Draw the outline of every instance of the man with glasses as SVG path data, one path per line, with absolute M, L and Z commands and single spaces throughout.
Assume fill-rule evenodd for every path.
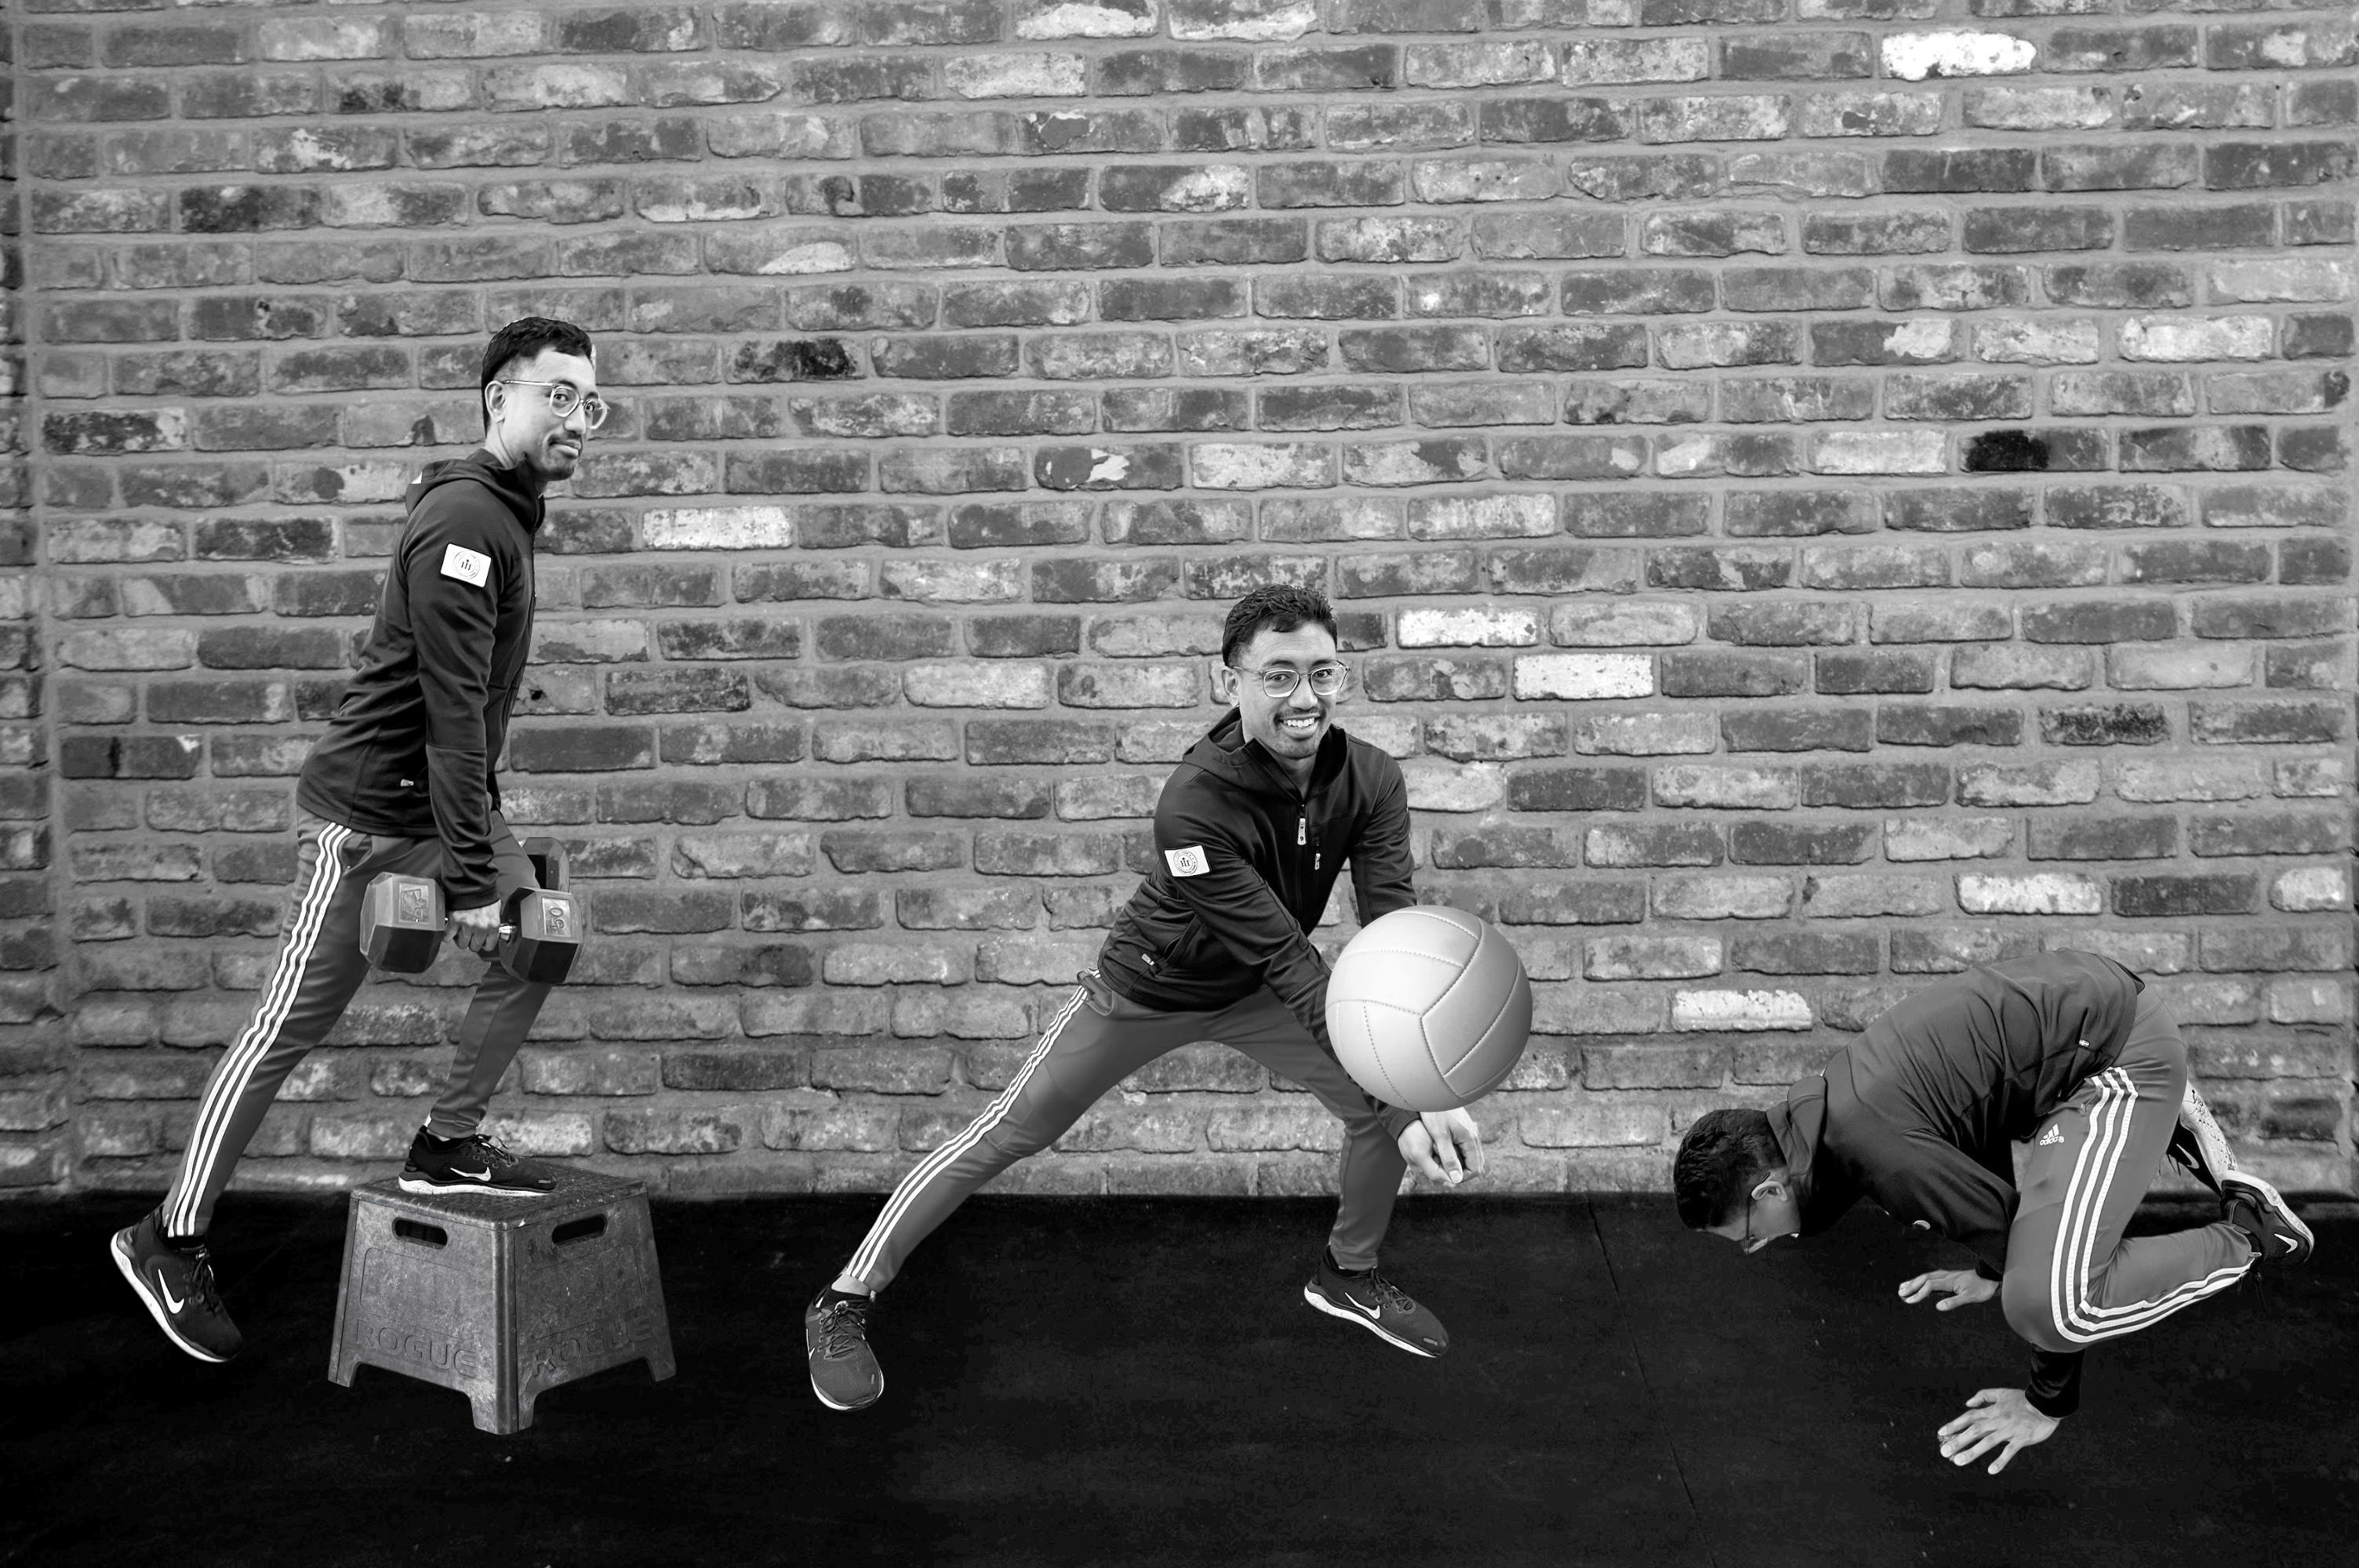
M 1942 1233 L 1976 1254 L 1975 1269 L 1926 1271 L 1899 1285 L 1904 1303 L 1939 1300 L 1939 1312 L 2000 1297 L 2007 1324 L 2034 1347 L 2028 1388 L 1981 1390 L 1939 1433 L 1942 1455 L 1963 1466 L 1995 1450 L 1995 1475 L 2022 1448 L 2045 1441 L 2077 1407 L 2084 1347 L 2149 1325 L 2239 1281 L 2256 1265 L 2298 1264 L 2310 1255 L 2312 1235 L 2268 1182 L 2234 1167 L 2225 1141 L 2188 1074 L 2186 1050 L 2169 1009 L 2125 968 L 2101 957 L 2065 950 L 1980 967 L 1903 1000 L 1770 1109 L 1718 1109 L 1699 1117 L 1681 1140 L 1672 1178 L 1680 1221 L 1756 1252 L 1775 1238 L 1821 1233 L 1863 1195 L 1900 1219 Z M 2166 1154 L 2220 1196 L 2220 1221 L 2174 1234 L 2125 1238 L 2125 1229 Z
M 842 1272 L 806 1309 L 807 1356 L 814 1393 L 832 1410 L 863 1410 L 882 1396 L 883 1375 L 866 1336 L 874 1298 L 923 1238 L 1004 1168 L 1049 1146 L 1117 1083 L 1169 1052 L 1194 1042 L 1221 1042 L 1311 1093 L 1345 1125 L 1337 1218 L 1303 1295 L 1310 1305 L 1421 1357 L 1444 1355 L 1449 1338 L 1436 1317 L 1376 1271 L 1377 1254 L 1406 1167 L 1452 1185 L 1483 1168 L 1479 1131 L 1464 1110 L 1422 1116 L 1375 1101 L 1342 1070 L 1328 1042 L 1323 1014 L 1328 968 L 1310 938 L 1348 860 L 1363 923 L 1415 903 L 1405 781 L 1390 756 L 1335 726 L 1332 713 L 1348 683 L 1328 601 L 1311 590 L 1277 586 L 1252 591 L 1226 616 L 1215 696 L 1235 706 L 1186 755 L 1162 791 L 1154 822 L 1155 863 L 1110 930 L 1096 964 L 1054 1011 L 1008 1087 L 967 1128 L 923 1159 L 901 1182 Z
M 175 1183 L 159 1208 L 111 1239 L 114 1260 L 173 1344 L 201 1361 L 227 1361 L 245 1343 L 221 1302 L 205 1241 L 216 1201 L 288 1073 L 331 1031 L 369 973 L 359 942 L 364 892 L 380 872 L 433 878 L 443 892 L 451 943 L 486 958 L 496 950 L 504 899 L 536 883 L 534 870 L 501 816 L 495 765 L 527 659 L 534 611 L 533 551 L 547 487 L 573 474 L 588 437 L 604 419 L 588 335 L 570 322 L 527 317 L 497 331 L 483 354 L 480 390 L 487 427 L 480 450 L 428 464 L 408 489 L 406 514 L 360 666 L 300 773 L 298 879 L 277 964 L 250 1021 L 215 1066 L 202 1096 Z M 461 1024 L 449 1080 L 411 1144 L 400 1179 L 405 1189 L 526 1195 L 551 1189 L 548 1169 L 516 1157 L 479 1130 L 495 1086 L 533 1023 L 549 989 L 488 964 Z

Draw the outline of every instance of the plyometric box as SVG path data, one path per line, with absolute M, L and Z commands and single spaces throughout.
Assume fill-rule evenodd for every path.
M 353 1193 L 329 1377 L 349 1388 L 361 1364 L 382 1368 L 467 1393 L 478 1429 L 506 1434 L 531 1425 L 539 1392 L 617 1365 L 644 1359 L 658 1381 L 675 1371 L 644 1183 L 562 1169 L 554 1193 L 532 1197 L 495 1197 L 469 1192 L 418 1196 L 388 1178 Z

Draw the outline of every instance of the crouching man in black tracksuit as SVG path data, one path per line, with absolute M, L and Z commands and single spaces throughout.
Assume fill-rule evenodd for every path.
M 2269 1183 L 2234 1168 L 2224 1140 L 2188 1075 L 2186 1051 L 2169 1012 L 2128 969 L 2102 957 L 2064 951 L 1981 967 L 1907 998 L 1770 1110 L 1721 1109 L 1701 1116 L 1681 1141 L 1673 1178 L 1682 1222 L 1758 1251 L 1770 1238 L 1822 1232 L 1861 1196 L 1967 1246 L 1978 1258 L 1973 1271 L 1936 1271 L 1905 1281 L 1898 1292 L 1910 1304 L 1943 1295 L 1939 1311 L 2000 1297 L 2008 1325 L 2033 1346 L 2033 1375 L 2027 1390 L 1983 1390 L 1940 1433 L 1942 1455 L 1963 1466 L 1995 1448 L 1995 1475 L 2022 1448 L 2046 1440 L 2076 1407 L 2085 1346 L 2146 1327 L 2237 1281 L 2257 1263 L 2301 1262 L 2312 1249 L 2311 1235 Z M 2222 1197 L 2222 1221 L 2175 1234 L 2125 1238 L 2124 1230 L 2167 1153 Z M 2010 1145 L 2029 1144 L 2019 1190 Z
M 1377 1253 L 1406 1166 L 1452 1184 L 1482 1165 L 1479 1132 L 1464 1110 L 1422 1116 L 1375 1101 L 1343 1071 L 1323 1023 L 1328 968 L 1309 938 L 1348 859 L 1363 923 L 1414 903 L 1405 779 L 1388 755 L 1333 726 L 1332 710 L 1344 686 L 1332 610 L 1318 593 L 1274 587 L 1250 592 L 1226 617 L 1217 691 L 1236 708 L 1190 751 L 1163 789 L 1153 825 L 1157 863 L 1114 923 L 1097 960 L 1046 1025 L 1011 1083 L 971 1125 L 926 1157 L 902 1180 L 853 1257 L 806 1312 L 807 1355 L 814 1392 L 831 1409 L 861 1410 L 881 1397 L 884 1378 L 865 1336 L 871 1303 L 920 1240 L 1002 1169 L 1049 1146 L 1121 1079 L 1190 1042 L 1220 1041 L 1312 1093 L 1345 1125 L 1339 1210 L 1325 1252 L 1303 1292 L 1310 1304 L 1418 1356 L 1440 1357 L 1448 1336 L 1435 1316 L 1376 1272 Z
M 110 1242 L 115 1263 L 173 1343 L 202 1361 L 226 1361 L 244 1342 L 219 1299 L 205 1240 L 215 1204 L 287 1074 L 327 1035 L 367 977 L 370 962 L 358 946 L 364 892 L 384 871 L 435 878 L 445 895 L 451 941 L 470 954 L 494 954 L 506 895 L 538 885 L 531 865 L 501 816 L 495 768 L 529 651 L 534 607 L 533 550 L 547 486 L 573 473 L 588 434 L 604 419 L 587 335 L 569 322 L 527 317 L 495 334 L 481 362 L 486 433 L 482 449 L 426 467 L 407 492 L 407 511 L 362 665 L 300 773 L 298 881 L 277 964 L 250 1021 L 216 1065 L 204 1090 L 176 1181 L 160 1207 Z M 523 1195 L 549 1190 L 555 1180 L 546 1169 L 515 1157 L 478 1130 L 493 1093 L 549 990 L 490 965 L 459 1028 L 450 1080 L 412 1143 L 400 1180 L 404 1188 Z

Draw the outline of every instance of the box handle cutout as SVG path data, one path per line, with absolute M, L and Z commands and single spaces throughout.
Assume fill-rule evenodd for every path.
M 603 1233 L 606 1227 L 606 1217 L 603 1214 L 596 1214 L 567 1222 L 557 1227 L 552 1233 L 552 1241 L 560 1246 L 570 1242 L 593 1238 Z
M 398 1237 L 425 1245 L 439 1248 L 448 1245 L 448 1235 L 441 1227 L 407 1218 L 396 1218 L 392 1224 L 393 1232 Z

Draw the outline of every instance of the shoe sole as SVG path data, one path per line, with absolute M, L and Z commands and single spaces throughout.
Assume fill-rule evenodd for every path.
M 204 1349 L 185 1337 L 172 1324 L 168 1311 L 147 1288 L 125 1242 L 124 1233 L 117 1232 L 110 1240 L 110 1253 L 119 1271 L 147 1308 L 158 1327 L 176 1346 L 193 1358 L 211 1364 L 223 1364 L 230 1358 Z
M 1431 1350 L 1398 1336 L 1361 1314 L 1334 1306 L 1313 1284 L 1305 1284 L 1303 1297 L 1306 1303 L 1321 1313 L 1366 1329 L 1385 1342 L 1408 1353 L 1426 1358 L 1438 1359 L 1447 1351 Z
M 2299 1236 L 2303 1245 L 2291 1260 L 2281 1258 L 2267 1260 L 2276 1262 L 2306 1260 L 2315 1249 L 2314 1234 L 2299 1217 L 2273 1185 L 2258 1176 L 2239 1170 L 2226 1185 L 2246 1189 L 2277 1223 Z
M 463 1192 L 499 1196 L 527 1197 L 547 1197 L 554 1195 L 554 1189 L 503 1187 L 486 1184 L 462 1182 L 437 1183 L 428 1179 L 414 1179 L 405 1176 L 398 1179 L 397 1184 L 404 1192 L 422 1195 Z
M 2173 1148 L 2171 1152 L 2196 1178 L 2220 1191 L 2222 1178 L 2238 1170 L 2225 1136 L 2191 1080 L 2185 1087 L 2174 1133 L 2174 1146 L 2183 1139 L 2189 1149 Z

